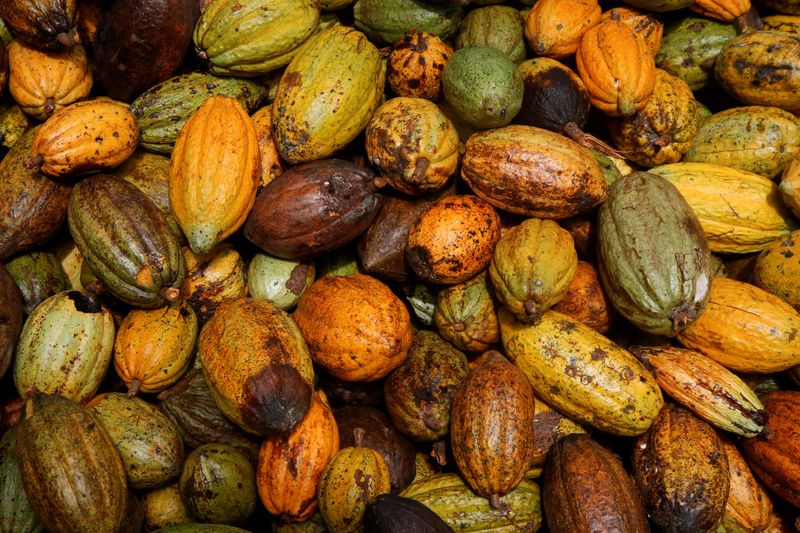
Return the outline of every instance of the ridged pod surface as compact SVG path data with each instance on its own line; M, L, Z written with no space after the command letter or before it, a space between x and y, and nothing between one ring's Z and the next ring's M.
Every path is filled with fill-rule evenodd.
M249 112L253 112L262 101L273 91L277 80L268 80L267 85L250 80L237 78L224 78L201 72L192 72L170 78L150 88L133 101L130 107L141 128L141 147L149 151L169 155L182 128L194 112L209 98L216 95L226 96L237 99Z
M758 481L737 445L730 438L721 438L722 445L728 460L730 479L730 489L723 519L723 523L731 524L749 531L763 531L767 529L773 509L771 497L763 485Z
M779 298L750 284L726 278L715 278L712 282L708 306L700 318L677 335L679 342L706 355L726 367L736 372L765 374L786 370L800 363L800 314L788 304Z
M499 312L500 330L505 353L528 377L537 396L574 420L616 435L631 436L642 434L649 428L663 404L663 397L656 381L643 365L629 352L587 326L555 311L546 312L538 325L528 325L517 322L509 312L503 309Z
M318 27L320 12L318 1L310 0L247 0L243 2L235 2L228 0L217 0L208 3L194 30L194 43L202 58L207 60L212 73L225 76L258 76L279 68L289 63L299 47Z
M779 175L794 157L800 154L800 120L790 113L779 108L770 106L742 106L721 111L704 120L688 151L684 154L684 161L717 164L755 173L768 178L773 179Z
M95 533L101 531L116 531L123 521L127 496L125 470L113 442L95 415L89 410L57 394L38 393L28 400L26 419L19 427L18 440L18 458L26 493L32 496L30 502L46 529L55 533Z
M534 450L533 441L534 396L531 386L524 373L496 351L490 351L483 355L461 384L453 397L450 427L451 444L457 467L468 483L476 493L489 499L496 507L499 497L505 495L517 487L523 478L531 462Z
M638 346L631 348L631 352L653 373L663 391L679 403L706 421L719 428L747 437L752 437L760 434L764 428L766 414L762 404L755 392L737 376L713 360L693 350L667 346L650 347Z
M133 395L140 391L146 393L160 392L179 380L190 364L198 330L197 317L189 305L183 300L168 306L151 310L132 310L124 318L116 334L114 352L114 366L117 373L129 389L129 393Z
M541 128L519 125L511 126L475 133L467 141L461 172L462 177L476 194L497 208L514 213L534 217L553 219L567 218L589 210L604 201L608 192L608 186L599 165L589 151L570 139Z
M320 479L318 489L318 503L320 511L331 533L355 533L362 530L362 521L366 506L380 494L389 493L391 488L389 469L380 453L370 448L360 447L348 447L341 450L333 457L325 468Z
M140 130L135 117L126 106L112 101L106 101L97 99L77 102L65 107L56 113L39 128L34 138L30 158L26 163L26 167L31 168L41 165L41 171L49 175L58 176L114 167L125 161L134 151L138 143Z
M587 30L601 21L601 7L596 0L570 0L566 2L558 0L540 0L534 4L525 22L525 36L530 47L535 55L553 58L563 58L574 54L578 48L582 37Z
M264 436L287 433L303 418L310 405L314 372L306 344L299 329L291 317L268 302L249 298L240 298L221 303L212 317L201 330L198 343L198 353L207 382L218 406L223 413L246 431Z
M17 437L18 429L10 428L0 438L0 530L10 533L40 533L44 528L32 507L24 490L23 480L19 467L17 448Z
M624 468L620 460L585 434L572 434L554 443L548 456L543 484L543 499L549 530L554 533L567 533L595 531L613 531L621 533L637 533L649 531L647 517L636 485Z
M46 241L60 229L65 218L72 185L61 180L55 180L40 172L29 172L23 166L29 155L33 140L40 127L33 127L25 132L0 162L0 197L4 199L0 204L0 260L5 261L8 257L31 248Z
M53 49L74 46L77 42L77 31L76 26L78 10L76 0L8 0L0 4L0 17L7 28L13 32L16 37L41 48Z
M502 508L492 507L488 499L475 494L456 473L445 473L431 476L415 482L406 488L400 495L419 501L434 512L455 530L466 531L490 531L494 533L512 533L522 531L537 531L542 524L541 493L538 484L525 478L517 488L499 499Z
M701 315L707 303L711 279L709 250L698 218L673 184L658 176L641 172L635 172L616 181L611 187L608 200L601 206L598 221L598 255L600 276L609 298L617 310L639 328L648 333L673 336Z
M176 478L180 473L184 458L184 446L177 428L164 413L155 406L139 398L132 398L122 393L104 393L94 397L86 406L96 415L116 447L125 468L129 487L135 489L149 489L161 486Z
M577 70L587 89L591 103L602 112L611 116L630 116L644 107L655 86L655 62L647 42L643 36L622 21L606 20L592 27L583 36L576 53Z
M329 156L349 143L363 130L380 102L383 92L385 71L378 52L362 32L343 26L333 26L311 37L287 66L281 79L272 109L273 135L282 158L291 164L319 159Z
M797 413L800 408L800 394L796 391L776 391L767 394L762 397L768 416L767 423L768 433L759 437L745 440L743 447L749 463L754 472L768 487L785 500L795 506L800 506L800 434Z
M172 153L170 165L169 192L171 208L194 253L208 253L213 247L236 231L244 222L254 203L260 179L260 156L254 126L244 107L236 99L220 96L212 96L194 113L181 130Z
M38 306L26 321L17 348L14 364L14 382L20 395L26 397L31 386L42 392L61 395L79 403L84 402L94 395L105 375L111 360L115 331L113 319L109 310L97 302L93 296L75 291L67 291L53 296Z
M553 221L531 218L506 231L495 247L488 271L497 298L521 321L535 324L545 312L564 296L577 269L578 259L571 235Z
M659 166L647 171L667 179L675 185L698 218L708 241L709 248L712 252L733 253L748 253L764 249L774 240L786 235L797 226L781 199L780 191L775 183L759 175L724 166L707 163L690 163L686 162Z
M302 522L309 519L317 508L317 489L324 468L339 450L339 434L337 424L332 411L323 392L316 392L308 412L296 427L287 435L268 437L262 444L260 449L257 470L257 487L262 502L269 512L287 522Z
M790 111L800 108L800 35L777 31L752 31L740 35L728 42L716 59L714 69L716 78L725 90L743 104L775 106Z
M68 209L68 223L70 232L86 263L107 289L118 298L131 305L146 308L158 307L178 296L178 288L184 276L184 263L179 243L158 207L139 189L127 182L106 174L98 174L79 182L72 191Z
M662 530L686 533L711 530L722 518L729 493L730 477L727 458L720 439L713 428L684 409L673 404L665 404L649 431L638 439L633 448L633 475L637 482L650 518Z
M93 81L91 69L84 47L80 45L61 51L45 51L18 41L12 41L8 48L8 59L10 72L9 89L14 99L26 113L40 120L46 120L55 112L89 94Z
M796 309L800 308L800 264L795 257L800 255L800 231L796 230L784 238L773 241L770 246L761 252L755 262L750 279L751 283L764 290L779 297Z

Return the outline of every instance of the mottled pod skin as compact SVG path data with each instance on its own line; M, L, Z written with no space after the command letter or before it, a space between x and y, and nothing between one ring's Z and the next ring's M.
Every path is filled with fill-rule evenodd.
M571 434L554 443L547 460L543 484L543 502L549 530L555 533L571 533L605 531L640 533L649 531L649 525L637 486L625 470L620 460L585 434Z
M62 226L66 215L72 184L61 180L53 179L41 172L32 172L25 169L24 164L30 154L33 140L40 127L33 127L24 132L0 162L0 195L4 200L0 205L0 260L4 261L9 257L44 242L54 235Z
M329 156L352 141L365 127L380 102L384 87L385 71L377 49L369 42L364 34L350 27L332 26L309 38L284 71L272 107L273 135L281 157L290 164L319 159Z
M0 17L7 28L11 30L16 37L25 41L32 45L47 49L68 48L78 43L76 23L78 10L76 0L9 0L0 4Z
M612 116L630 116L644 107L653 90L655 83L655 61L645 38L627 24L612 19L601 22L588 30L583 36L575 56L578 72L585 84L592 104L605 114Z
M366 128L366 149L369 160L392 187L407 194L418 195L438 190L444 187L451 175L455 172L459 159L459 139L457 129L435 104L425 99L400 97L389 100L376 111Z
M262 502L269 512L287 522L301 522L310 518L317 508L317 490L322 472L327 464L339 450L339 435L336 421L323 392L316 392L313 398L308 413L289 434L269 437L263 441L260 449L256 475L258 492Z
M189 119L179 134L171 157L169 187L170 206L194 253L208 253L214 246L232 234L243 224L254 203L260 178L260 155L253 123L244 108L236 99L222 96L212 96Z
M476 195L445 197L428 208L411 228L406 246L406 259L417 276L427 282L451 285L465 281L473 277L485 268L490 262L493 249L500 238L500 218L493 207Z
M176 478L180 473L184 458L184 446L177 428L165 414L155 406L139 398L131 398L122 393L105 393L96 396L86 405L87 409L91 409L98 418L116 447L125 468L129 487L135 489L149 489L161 486Z
M598 221L598 255L600 276L610 300L618 311L642 330L652 334L674 336L701 315L708 302L711 280L709 248L697 216L672 183L658 176L641 172L635 172L618 180L611 186L608 200L601 206ZM667 204L671 209L663 209Z
M86 52L83 46L77 45L69 49L56 51L45 51L20 41L12 41L8 47L8 57L10 74L9 81L9 90L13 98L27 114L43 121L62 108L88 95L92 86L93 78Z
M450 429L453 454L459 470L473 490L497 506L499 497L508 493L518 486L530 465L534 450L533 429L535 401L532 388L524 373L496 351L490 351L483 355L475 367L466 377L453 398Z
M385 284L370 276L359 274L344 276L328 276L320 278L301 296L293 316L308 345L314 361L336 377L348 381L374 381L383 377L402 363L412 342L411 322L407 309Z
M392 372L385 382L384 393L387 410L395 426L408 436L420 441L434 441L448 435L452 400L458 387L468 372L467 357L432 331L417 331L407 357L403 364Z
M179 292L177 288L183 280L185 269L179 243L160 210L150 198L132 184L107 174L97 174L79 182L72 191L68 209L68 223L70 232L86 263L108 291L124 302L141 308L156 308L176 299Z
M0 378L5 375L12 361L16 345L23 328L24 320L24 307L22 295L17 285L4 266L0 265Z
M147 393L159 392L169 387L180 379L190 365L198 330L198 322L195 313L185 301L181 300L169 306L151 310L132 310L124 318L116 334L114 350L114 369L128 387L130 395L135 395L139 391Z
M134 151L138 143L140 129L133 114L123 105L111 101L95 100L86 100L71 104L58 111L39 128L34 138L30 157L25 164L26 168L33 168L41 166L41 171L49 175L56 176L116 167L127 159Z
M762 404L755 392L743 382L740 378L711 359L695 351L668 346L659 346L649 347L637 346L631 348L631 352L648 367L655 377L663 391L670 395L674 400L714 426L747 437L756 436L764 430L765 412Z
M557 59L569 56L575 53L585 32L601 20L601 7L596 0L569 0L565 2L561 0L540 0L534 4L526 20L524 30L528 44L535 55Z
M412 30L394 44L388 59L388 82L393 92L399 96L424 98L434 102L440 99L442 88L442 74L445 66L454 52L452 47L437 36L421 30Z
M467 141L461 172L462 177L474 192L496 208L525 216L553 219L567 218L589 210L604 201L608 192L608 186L599 165L589 151L570 139L558 134L532 126L514 125L473 134Z
M506 231L496 245L488 270L489 275L497 297L521 322L537 323L543 313L564 296L577 269L578 259L571 235L553 221L531 218Z
M688 533L709 530L719 523L723 515L729 492L730 480L727 457L720 440L713 428L684 409L673 404L666 404L648 432L637 440L633 452L633 473L643 497L645 506L652 521L663 530Z
M221 303L212 317L202 329L198 343L198 353L208 385L220 410L244 430L263 436L288 433L299 422L309 409L314 373L308 349L299 329L289 315L265 301L248 298L241 298Z
M440 335L460 350L472 352L482 352L499 343L500 338L497 320L497 303L492 289L488 286L486 270L470 280L444 288L438 292L434 313L434 323Z
M773 509L773 505L768 492L755 476L742 453L732 439L725 437L720 438L728 460L730 479L730 488L723 522L730 521L749 531L765 530L768 526Z
M698 351L713 359L727 368L736 372L766 374L786 370L800 364L800 316L796 310L779 298L750 284L726 278L715 278L712 282L708 307L697 320L678 335L678 340L685 346Z
M663 405L663 397L656 381L643 365L629 352L590 328L567 316L552 310L543 315L539 324L529 325L517 322L509 311L502 308L498 314L502 341L505 353L528 377L537 396L574 420L609 433L626 436L639 435L647 431Z
M800 506L800 426L797 415L800 404L800 393L793 391L776 391L763 396L762 400L767 412L767 431L764 435L743 441L743 447L751 467L756 475L771 489L782 498L795 506Z
M800 231L794 231L785 238L777 239L764 250L759 255L755 262L751 278L752 283L758 287L779 297L796 309L800 308L800 285L798 281L800 277L800 265L797 259L791 260L796 256L800 257Z
M389 470L381 454L371 448L357 447L349 447L341 450L332 458L323 472L318 486L318 506L327 526L332 533L355 533L362 530L362 521L366 506L381 494L390 493L390 479Z
M25 323L17 346L14 364L14 382L20 395L26 398L31 388L50 394L58 394L79 403L84 402L92 397L98 389L111 361L115 331L114 322L109 310L98 302L94 296L76 291L67 291L50 297L37 307Z
M124 466L113 442L97 417L89 410L57 394L36 393L26 407L26 419L20 426L18 436L18 458L26 494L30 494L31 505L47 530L56 532L95 533L101 531L116 531L124 519L127 492Z
M601 21L610 19L619 21L629 25L638 33L643 35L653 55L657 54L660 48L663 36L664 26L663 22L653 13L626 6L621 6L612 8L604 12L601 18Z

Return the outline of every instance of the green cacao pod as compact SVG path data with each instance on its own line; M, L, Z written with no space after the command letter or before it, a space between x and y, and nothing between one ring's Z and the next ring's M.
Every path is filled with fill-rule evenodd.
M498 305L493 292L487 285L486 271L483 271L474 278L465 282L444 288L437 295L433 319L440 335L460 350L472 352L483 352L499 342L499 328L496 314Z
M530 218L505 233L496 246L488 270L497 297L521 322L536 323L544 312L560 300L566 292L577 269L577 255L571 234L550 220Z
M399 40L412 29L421 30L440 37L444 40L450 39L458 29L463 17L463 9L459 6L430 2L423 0L357 0L353 7L355 26L375 42L382 44L391 44Z
M69 287L67 277L61 264L53 254L45 251L34 251L23 255L18 255L6 263L6 268L19 288L25 303L25 314L29 315L35 307L48 298L60 292L66 291Z
M187 458L180 477L179 488L182 498L193 516L206 522L235 525L245 522L255 512L257 495L255 470L247 457L234 448L220 444L209 444L196 449Z
M526 55L526 49L523 31L523 20L518 10L508 6L487 6L470 11L461 23L458 35L455 40L455 48L460 49L475 45L485 45L502 51L513 63L518 64L524 60Z
M768 31L751 31L738 36L727 43L716 58L714 68L716 79L729 94L744 104L774 106L790 111L800 108L800 36L784 32Z
M415 336L404 362L390 374L385 383L384 392L387 410L393 423L401 432L418 441L433 441L444 438L449 432L450 410L455 391L468 373L468 362L465 355L432 331L418 331Z
M320 10L318 2L314 0L250 0L243 2L232 0L216 0L210 2L198 21L194 31L194 42L201 58L208 61L211 73L223 76L260 76L288 64L300 45L315 31L319 22Z
M256 254L250 262L247 273L247 285L251 297L268 301L281 310L288 311L296 305L301 295L313 282L315 278L315 267L313 262L280 258L265 254Z
M2 102L0 105L0 145L10 148L19 140L25 131L29 128L31 124L27 116L15 102Z
M19 427L18 440L18 459L26 494L36 496L29 501L46 529L52 532L92 533L117 531L123 521L126 510L127 493L124 467L110 437L92 412L57 394L35 393L28 401L26 419Z
M434 512L456 531L465 531L503 533L513 533L521 531L536 531L541 527L542 521L541 495L538 485L533 481L524 479L518 487L498 500L502 507L492 506L489 500L475 494L457 474L448 473L434 475L412 483L402 492L401 496L413 499L423 504Z
M38 533L44 528L32 507L24 490L17 454L17 428L10 428L0 439L0 531L8 533Z
M52 296L39 305L27 319L18 344L14 366L14 382L20 395L25 397L31 387L42 392L59 394L81 404L93 396L99 387L111 362L115 332L114 321L109 310L97 302L92 294L69 291Z
M509 124L521 108L524 90L522 78L515 65L502 51L482 45L474 45L456 51L444 68L442 80L444 97L459 119L476 128L482 129L495 128Z
M792 114L777 107L761 106L745 106L728 109L715 114L704 120L691 146L684 156L684 161L716 164L740 169L774 179L780 174L793 158L800 154L800 121Z
M734 25L700 17L691 16L678 19L665 26L662 43L656 57L656 66L684 80L693 91L710 87L714 81L713 66L714 60L726 43L736 36L736 29Z
M186 240L171 210L169 198L169 172L170 158L153 153L138 150L121 165L112 170L111 174L134 185L152 200L159 209L175 235L182 243Z
M143 192L129 183L109 175L99 174L82 181L73 189L68 209L68 222L71 235L84 257L84 261L109 291L123 302L143 308L155 308L175 299L179 294L179 287L184 277L184 261L180 246L160 210Z
M139 398L120 393L109 393L96 396L86 406L92 410L108 433L115 445L125 468L129 485L132 489L144 489L157 487L166 484L180 474L184 458L182 441L177 429L167 416L152 405Z
M609 298L616 309L640 329L651 334L674 336L701 314L708 301L711 277L710 266L710 254L704 234L696 215L675 186L659 176L642 172L635 172L617 181L611 188L608 199L600 208L598 231L598 255L600 276Z
M311 37L287 67L280 81L272 110L273 137L281 157L291 164L324 158L348 144L364 129L380 102L384 87L385 71L378 51L359 30L342 26L333 26Z
M193 113L212 96L221 95L237 99L249 112L253 112L270 94L270 87L264 84L249 80L234 78L221 78L208 73L194 72L173 77L150 88L132 102L130 109L136 118L141 130L140 144L145 150L169 155L183 126Z

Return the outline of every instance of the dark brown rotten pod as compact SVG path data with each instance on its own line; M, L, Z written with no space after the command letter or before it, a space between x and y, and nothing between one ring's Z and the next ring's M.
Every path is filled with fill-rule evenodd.
M622 154L601 140L583 131L588 120L591 107L587 91L580 77L560 62L546 57L536 57L522 63L518 68L523 80L524 91L521 109L514 119L515 123L543 128L569 137L585 147L614 157L625 158Z

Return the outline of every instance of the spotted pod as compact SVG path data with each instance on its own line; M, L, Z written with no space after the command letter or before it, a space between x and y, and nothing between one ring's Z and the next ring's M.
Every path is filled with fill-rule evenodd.
M91 270L112 294L128 304L145 308L160 307L180 294L178 288L184 276L184 263L179 244L161 212L152 200L130 183L106 174L99 174L83 180L73 189L68 208L68 222L71 234Z

